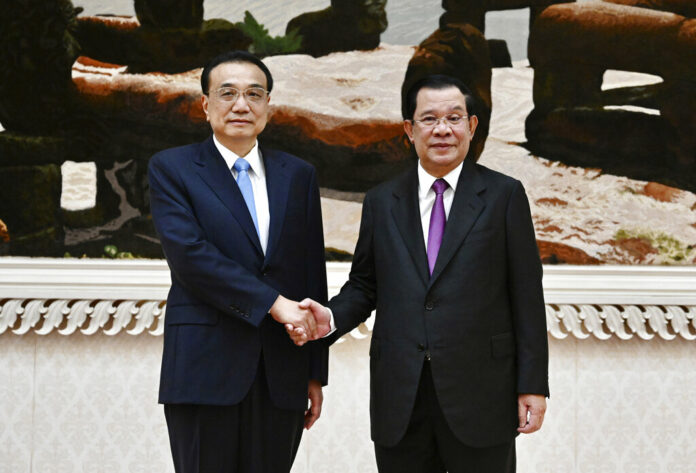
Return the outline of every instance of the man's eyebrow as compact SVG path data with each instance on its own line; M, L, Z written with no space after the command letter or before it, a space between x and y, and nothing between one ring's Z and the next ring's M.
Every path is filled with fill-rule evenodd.
M466 112L465 108L459 105L457 105L453 107L446 113L450 113L453 111L461 111ZM430 115L434 114L434 112L431 108L420 113L419 116Z
M222 84L221 83L220 87L227 87L240 88L235 84L230 82L226 82ZM253 83L249 85L246 88L258 87L266 89L264 88L266 87L259 83Z

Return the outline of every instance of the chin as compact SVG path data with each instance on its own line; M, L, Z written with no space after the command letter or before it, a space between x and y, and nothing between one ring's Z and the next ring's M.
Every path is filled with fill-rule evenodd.
M249 126L242 126L236 125L232 126L233 125L225 127L225 134L230 136L239 137L249 135L251 135L253 128Z
M231 122L226 124L226 128L236 129L240 129L253 128L254 125L251 123L233 123Z
M445 154L437 154L430 157L430 161L439 166L448 166L457 160L456 156L451 153L447 153Z

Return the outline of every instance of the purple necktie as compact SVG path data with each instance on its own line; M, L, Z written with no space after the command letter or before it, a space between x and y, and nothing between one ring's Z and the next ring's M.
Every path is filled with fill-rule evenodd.
M440 247L445 228L446 220L443 198L443 193L448 187L447 182L443 179L438 179L433 183L432 187L436 194L435 202L432 209L428 236L427 255L430 275L432 275L435 264Z

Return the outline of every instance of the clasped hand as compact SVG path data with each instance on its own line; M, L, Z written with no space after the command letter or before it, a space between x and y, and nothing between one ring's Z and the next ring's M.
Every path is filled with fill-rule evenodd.
M299 303L288 299L282 296L279 296L269 311L274 320L284 324L287 332L290 337L296 345L301 346L307 342L321 338L330 332L331 328L331 314L327 308L309 298L305 299Z

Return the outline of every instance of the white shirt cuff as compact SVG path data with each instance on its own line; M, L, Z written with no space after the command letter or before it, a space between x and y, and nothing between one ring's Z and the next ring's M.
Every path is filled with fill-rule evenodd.
M330 320L330 324L331 330L325 335L321 338L326 338L332 334L336 331L336 327L333 313L330 308L326 307L326 308L329 312L331 317Z

